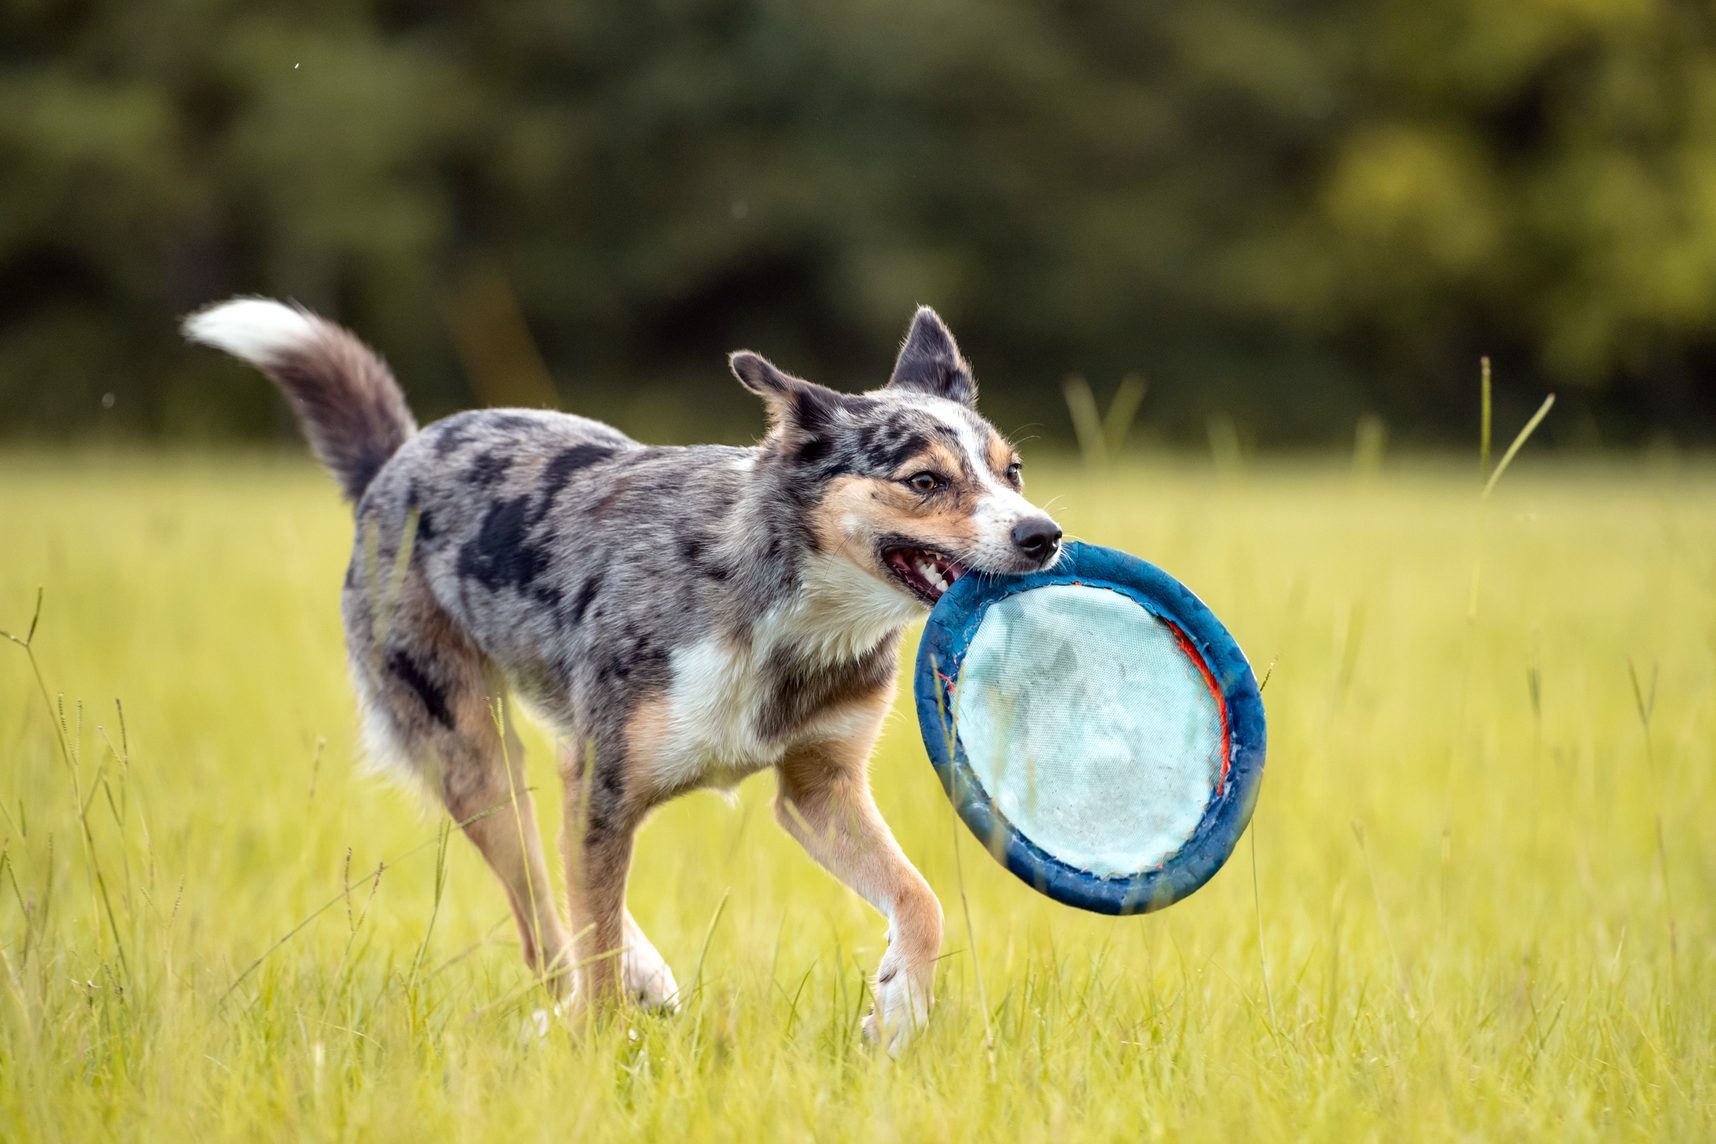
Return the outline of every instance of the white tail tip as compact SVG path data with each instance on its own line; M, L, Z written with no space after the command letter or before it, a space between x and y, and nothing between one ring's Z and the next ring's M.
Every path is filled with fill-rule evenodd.
M255 365L264 365L276 360L283 354L317 336L319 319L300 307L262 298L241 297L214 304L192 314L183 321L182 330L187 340L222 350Z

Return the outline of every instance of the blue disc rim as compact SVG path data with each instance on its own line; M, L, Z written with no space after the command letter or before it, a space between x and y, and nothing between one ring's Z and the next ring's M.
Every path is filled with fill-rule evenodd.
M1227 860L1250 821L1260 786L1266 746L1265 714L1256 677L1235 640L1204 603L1170 575L1137 556L1093 545L1069 543L1053 570L1015 576L968 573L948 588L931 612L916 657L915 696L920 728L928 755L959 817L1000 863L1036 891L1070 906L1110 915L1146 914L1185 898L1204 885ZM1229 742L1226 780L1206 804L1201 821L1180 849L1158 866L1126 876L1101 877L1063 862L1033 843L999 812L970 767L954 726L953 702L964 657L988 607L1011 596L1045 586L1069 583L1115 590L1180 630L1201 657L1226 702Z

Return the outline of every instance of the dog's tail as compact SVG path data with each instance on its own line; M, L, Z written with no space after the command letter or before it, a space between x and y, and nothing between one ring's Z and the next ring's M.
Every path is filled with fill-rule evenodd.
M256 366L284 392L315 454L332 471L347 498L356 503L380 469L417 429L394 375L378 355L349 331L302 308L262 298L236 298L201 309L184 320L182 328L187 340L220 349Z

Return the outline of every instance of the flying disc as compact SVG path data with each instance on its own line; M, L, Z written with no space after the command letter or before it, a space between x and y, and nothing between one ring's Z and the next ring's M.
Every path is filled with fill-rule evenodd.
M1265 758L1265 715L1256 678L1240 647L1206 605L1174 578L1145 560L1111 549L1071 542L1052 569L1016 577L968 573L951 584L932 609L916 658L915 695L925 748L960 818L1006 868L1036 890L1067 905L1113 915L1150 912L1182 899L1204 885L1227 860L1251 819Z

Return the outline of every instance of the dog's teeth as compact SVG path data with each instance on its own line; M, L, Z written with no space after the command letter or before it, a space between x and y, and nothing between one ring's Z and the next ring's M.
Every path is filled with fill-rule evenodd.
M920 550L911 555L900 553L897 559L896 568L920 581L933 595L938 596L945 592L958 577L951 562L939 553L929 550Z

